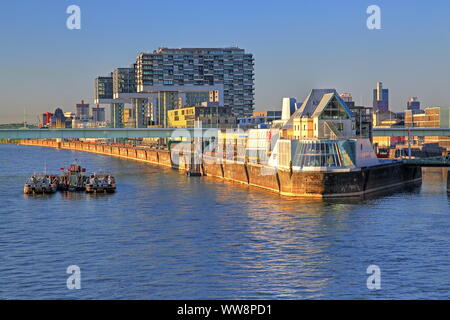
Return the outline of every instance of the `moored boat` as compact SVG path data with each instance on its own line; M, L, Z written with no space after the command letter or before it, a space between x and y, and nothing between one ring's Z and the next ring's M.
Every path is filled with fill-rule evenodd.
M49 194L57 192L58 182L58 177L54 176L47 175L41 174L37 174L30 177L24 185L24 189L23 190L24 194Z
M116 188L115 179L114 177L108 174L92 174L88 179L85 189L87 193L111 193L115 192Z
M115 178L109 174L97 174L85 175L86 169L77 164L72 164L67 169L61 168L60 170L64 172L58 176L54 175L40 174L31 176L24 185L24 194L54 193L57 191L66 191L70 192L85 191L88 193L112 193L116 191L116 185Z
M67 170L62 169L63 173L60 177L60 181L58 189L62 191L68 191L72 192L77 191L84 191L85 189L87 178L85 175L86 169L77 164L71 164Z

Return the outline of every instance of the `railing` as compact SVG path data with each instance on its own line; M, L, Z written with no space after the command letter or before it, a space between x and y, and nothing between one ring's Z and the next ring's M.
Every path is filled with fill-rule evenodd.
M403 161L405 164L412 165L428 167L450 167L450 154L447 155L443 157L418 158L412 159L404 159Z
M194 129L194 128L179 129L171 128L88 128L84 129L0 129L0 139L67 139L100 138L112 139L113 138L164 138L193 136L196 134L203 133L207 130L211 130L211 128Z
M378 137L388 136L391 137L399 136L403 137L414 136L450 136L450 128L421 128L416 127L412 128L373 128L373 136Z
M330 131L330 135L329 133L328 138L326 134L325 133L325 138L332 139L334 139L333 140L342 138L343 136L342 134L337 127L336 124L329 121L325 121L325 125Z

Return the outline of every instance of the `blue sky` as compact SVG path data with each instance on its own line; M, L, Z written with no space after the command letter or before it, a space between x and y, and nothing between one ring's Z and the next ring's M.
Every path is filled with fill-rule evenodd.
M423 1L381 0L305 1L230 0L224 1L171 1L41 0L17 0L0 2L0 37L1 41L0 60L0 123L22 120L25 108L28 122L35 122L39 113L61 106L66 111L74 109L74 105L82 99L92 102L94 78L98 75L105 75L115 67L129 66L140 51L151 51L161 46L174 47L218 47L238 45L255 55L255 110L279 109L282 96L292 96L303 99L311 88L333 87L340 92L351 92L357 103L371 105L372 89L377 81L382 81L390 89L391 109L401 111L410 96L418 96L424 105L450 105L450 0ZM381 7L382 30L367 30L366 25L366 8L373 3ZM81 30L67 30L66 25L66 8L73 3L81 7Z

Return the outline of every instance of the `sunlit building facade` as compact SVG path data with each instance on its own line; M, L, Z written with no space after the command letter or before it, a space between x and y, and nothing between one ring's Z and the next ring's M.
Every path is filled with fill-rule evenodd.
M136 60L136 83L138 92L209 92L215 88L223 88L223 104L225 108L229 108L234 116L244 116L252 114L254 106L254 62L253 55L240 48L234 47L230 48L183 48L177 49L161 48L150 53L140 53Z

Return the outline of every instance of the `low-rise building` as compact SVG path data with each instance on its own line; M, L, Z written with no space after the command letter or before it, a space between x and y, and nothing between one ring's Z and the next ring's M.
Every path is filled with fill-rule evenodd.
M236 118L232 115L231 110L216 103L211 103L205 102L198 105L180 108L168 111L168 127L175 128L192 128L200 124L204 128L232 128L236 126Z
M377 111L373 113L373 128L387 128L404 127L404 121L402 117L397 113L390 111ZM377 136L379 137L373 137L373 142L377 147L382 148L387 148L394 147L399 144L405 144L405 137L393 137L387 136L383 137Z
M416 127L429 128L450 128L450 107L442 107L438 106L436 107L432 107L426 108L422 111L406 110L405 113L405 119L404 121L405 127L412 128ZM450 150L450 137L430 136L421 137L416 135L413 139L412 144L417 144L419 145L431 143L437 143L439 146Z
M238 127L243 129L260 128L266 128L270 127L273 121L281 120L282 115L282 111L262 111L258 112L253 112L252 116L248 117L241 117L237 119L237 123Z

